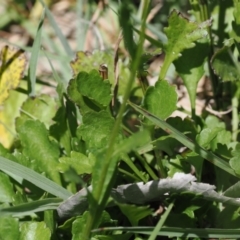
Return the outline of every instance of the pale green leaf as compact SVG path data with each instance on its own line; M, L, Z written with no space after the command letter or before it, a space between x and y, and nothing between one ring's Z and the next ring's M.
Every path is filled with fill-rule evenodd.
M48 176L58 183L61 183L59 173L55 170L58 163L58 158L60 154L60 151L58 146L49 140L48 132L44 124L37 120L36 121L32 120L26 120L21 126L19 130L19 137L21 141L23 148L23 154L31 159L36 161L41 171L46 172Z
M92 173L92 168L94 164L93 159L88 157L81 153L72 151L70 157L63 157L59 158L59 162L60 162L57 167L60 172L64 172L68 170L71 167L75 169L78 174L88 173Z
M18 219L10 217L2 217L1 215L0 220L0 239L3 240L15 240L19 239L19 224Z
M50 229L47 228L45 223L43 222L22 222L20 226L20 236L19 240L40 240L38 239L50 240L51 238L51 234Z
M83 139L87 144L89 148L101 148L106 147L109 141L110 134L113 128L114 123L114 119L111 116L107 111L102 111L100 112L89 112L85 114L82 118L83 122L79 127L77 130L77 135L78 137Z
M51 96L47 95L40 95L40 96L33 98L28 98L23 104L20 111L20 115L16 120L16 126L17 132L21 126L25 121L30 119L32 120L37 119L42 122L47 126L47 128L53 123L52 118L54 117L57 105L55 101Z
M13 186L8 176L4 173L0 172L0 202L13 202L15 194L14 189L13 191Z

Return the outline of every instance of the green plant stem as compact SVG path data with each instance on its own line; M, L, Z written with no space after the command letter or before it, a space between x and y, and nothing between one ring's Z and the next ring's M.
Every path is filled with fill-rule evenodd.
M159 80L161 80L165 79L167 72L172 61L173 60L169 58L165 58L165 59L161 68L161 70L159 76Z
M131 169L136 175L137 177L138 175L138 181L139 179L145 183L147 182L147 179L145 179L137 168L129 157L128 155L124 155L122 158L123 160Z
M140 63L142 52L144 40L144 35L146 27L146 20L148 12L149 0L145 0L144 4L144 8L142 20L141 32L139 42L137 46L136 57L133 61L131 67L131 72L124 96L122 104L111 134L108 148L105 159L101 176L103 176L99 180L99 185L95 192L94 197L98 203L98 204L102 205L106 204L104 202L100 202L101 200L102 190L107 174L110 164L112 154L113 154L115 142L116 138L117 138L122 121L122 117L124 113L127 102L131 92L132 86L134 82L137 70ZM101 216L97 207L93 209L89 209L91 210L87 220L86 227L84 230L84 240L89 240L90 238L91 231L95 223L98 219ZM104 196L103 199L107 199Z
M209 35L210 41L210 49L208 57L208 65L209 73L211 81L214 97L216 104L217 109L220 109L221 107L219 100L221 97L221 93L220 86L218 83L218 77L215 75L211 66L211 59L214 53L214 48L212 34L211 26L210 25L207 29ZM200 12L200 17L202 22L210 19L210 16L207 1L205 0L199 0Z
M155 147L154 150L155 157L157 161L157 166L159 167L160 177L162 178L166 178L167 176L167 174L165 170L163 165L162 160L159 155L159 153Z
M155 180L159 179L159 178L153 171L146 162L146 161L141 155L136 152L135 153L137 156L139 160L148 173L151 177L151 178Z
M137 177L133 174L132 174L125 170L120 168L118 168L118 171L124 174L129 177L130 177L136 181L139 181L139 178Z
M150 240L155 240L155 239L158 235L158 234L160 231L168 216L172 209L174 205L174 202L172 202L168 207L166 211L163 215L158 222L158 223L152 232L149 238L147 239Z

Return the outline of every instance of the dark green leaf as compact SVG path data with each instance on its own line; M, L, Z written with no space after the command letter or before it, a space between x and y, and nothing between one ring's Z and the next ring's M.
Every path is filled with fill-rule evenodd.
M196 91L198 82L203 75L204 73L204 62L206 59L208 55L209 47L208 48L208 43L201 43L197 42L194 48L184 50L181 57L177 59L174 63L175 66L177 71L183 80L184 84L186 87L190 98L191 104L192 109L196 108L195 107ZM195 114L195 110L193 110L194 115Z
M83 96L87 97L87 98L95 101L103 106L107 106L110 102L112 97L111 94L111 86L108 80L103 80L100 75L96 70L93 70L88 73L86 72L81 72L77 75L76 79L78 92Z

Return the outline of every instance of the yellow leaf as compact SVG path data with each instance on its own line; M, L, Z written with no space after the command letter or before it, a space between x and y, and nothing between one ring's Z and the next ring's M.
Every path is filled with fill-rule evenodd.
M12 47L7 46L3 47L0 53L0 65L1 63L0 70L0 106L6 100L9 95L9 90L17 88L19 84L21 79L23 76L26 65L26 57L25 53L21 50L17 48L13 47Z

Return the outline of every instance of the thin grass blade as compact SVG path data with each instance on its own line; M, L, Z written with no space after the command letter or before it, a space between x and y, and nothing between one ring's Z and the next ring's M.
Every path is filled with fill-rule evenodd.
M67 40L63 34L59 27L54 19L53 15L52 14L45 3L44 2L43 0L39 0L44 8L45 8L46 14L48 18L51 25L55 31L56 34L61 42L63 46L65 51L66 51L67 55L73 57L73 55L74 55L72 50L71 49L70 45L69 45Z
M38 187L51 194L60 198L64 200L68 199L72 194L67 190L54 182L48 179L42 175L26 167L2 157L0 157L0 170L1 170L8 174L9 172L26 180L32 183Z
M27 203L22 204L12 207L0 209L0 212L1 216L9 216L18 217L23 216L30 215L37 212L41 212L44 211L57 209L57 208L62 201L62 199L56 198L47 198L49 199L44 199Z
M195 152L201 156L203 158L207 160L216 166L217 166L227 172L237 177L239 177L229 165L227 162L222 159L211 152L208 151L204 149L192 140L188 138L183 134L179 131L167 123L165 121L160 119L146 110L130 102L129 101L129 105L131 105L135 110L143 115L147 118L153 123L160 127L161 128L180 142L191 150Z
M196 239L202 238L225 239L230 239L239 238L240 234L240 229L210 229L204 228L206 229L192 228L181 228L167 227L163 227L159 233L158 231L158 236L179 237L183 237L184 239L189 238L198 238ZM146 227L140 226L142 227L105 227L98 229L93 230L92 232L111 231L117 231L115 230L130 232L139 234L150 235L151 233L154 229L154 227Z
M41 40L42 28L45 15L45 11L43 11L39 25L37 31L31 52L31 57L29 65L29 69L30 87L30 96L35 96L36 75L36 73L37 65L39 53L41 45Z

